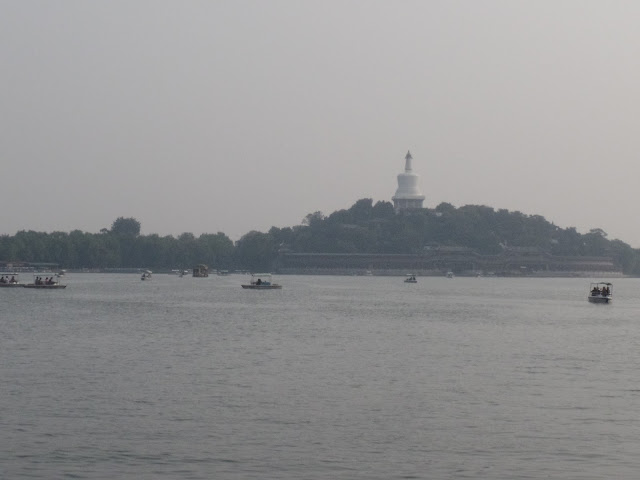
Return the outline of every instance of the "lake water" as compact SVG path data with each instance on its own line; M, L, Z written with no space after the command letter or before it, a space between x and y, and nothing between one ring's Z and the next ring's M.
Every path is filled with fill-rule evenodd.
M141 282L138 275L70 274L66 290L0 289L0 478L173 479L636 479L640 474L640 279L616 279L613 305L592 305L586 301L589 279L419 278L414 286L397 277L337 277L281 276L282 290L254 291L239 288L248 277L235 275L202 279L155 274L151 282Z

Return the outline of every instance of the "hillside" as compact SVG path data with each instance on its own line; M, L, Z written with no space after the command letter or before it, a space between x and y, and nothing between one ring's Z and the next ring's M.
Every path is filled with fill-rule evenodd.
M427 248L442 247L465 247L481 254L498 254L508 248L521 247L533 247L539 251L558 256L607 256L613 258L626 274L635 273L639 252L620 240L609 240L603 230L596 228L585 234L578 233L575 228L560 228L539 215L528 215L503 209L497 210L486 206L468 205L458 208L444 202L433 209L423 209L406 214L396 215L390 202L378 202L374 204L371 199L360 199L348 210L339 210L325 217L321 212L310 213L305 219L303 226L282 229L272 228L268 233L274 243L289 252L334 253L420 254ZM250 239L246 236L237 243L241 244Z

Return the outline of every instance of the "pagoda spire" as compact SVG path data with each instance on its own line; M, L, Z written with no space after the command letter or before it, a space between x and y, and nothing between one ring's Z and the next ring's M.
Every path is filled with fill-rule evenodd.
M411 164L412 156L409 150L405 157L406 162L405 167L405 172L411 172L412 170L412 162Z

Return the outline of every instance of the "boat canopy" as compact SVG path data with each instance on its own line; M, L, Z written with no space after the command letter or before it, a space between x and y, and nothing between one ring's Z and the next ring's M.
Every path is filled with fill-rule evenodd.
M604 295L608 295L608 296L612 295L613 289L613 284L609 282L592 282L589 289L591 295L597 295L599 294Z

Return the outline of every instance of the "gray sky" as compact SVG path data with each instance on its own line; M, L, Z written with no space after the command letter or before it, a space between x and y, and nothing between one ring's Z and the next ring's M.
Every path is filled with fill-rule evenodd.
M582 234L595 227L640 248L640 225L637 221L640 83L640 1L409 1L341 0L169 1L165 0L51 1L0 0L0 110L0 169L3 198L0 233L13 234L20 229L98 232L120 216L138 218L144 233L223 232L236 239L247 231L297 225L307 213L319 210L328 214L365 197L390 201L408 149L429 208L446 201L456 205L479 204L542 215L562 227L576 226Z

